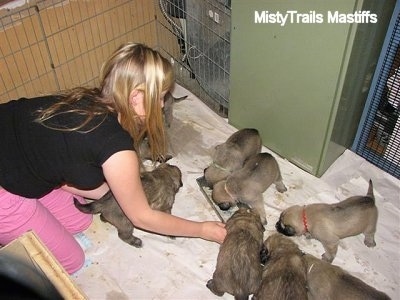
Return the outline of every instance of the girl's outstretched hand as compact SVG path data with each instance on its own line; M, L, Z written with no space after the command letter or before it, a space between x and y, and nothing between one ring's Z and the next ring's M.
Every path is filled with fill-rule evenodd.
M221 244L224 240L227 232L226 233L225 225L224 223L216 221L206 221L202 223L202 228L203 226L201 238L211 241L216 242Z

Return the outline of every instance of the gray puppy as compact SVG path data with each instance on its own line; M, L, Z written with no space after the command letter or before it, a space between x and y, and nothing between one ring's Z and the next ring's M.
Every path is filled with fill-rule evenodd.
M226 210L235 205L239 202L244 203L257 210L260 215L262 223L266 225L266 216L264 204L263 194L271 184L275 184L276 189L281 193L286 191L287 189L282 181L282 179L278 163L274 157L268 153L257 153L246 160L242 168L234 172L225 180L223 180L214 185L212 192L212 199L222 210Z
M212 155L212 163L204 171L205 181L210 188L213 188L214 184L225 179L233 172L241 168L245 160L251 156L260 152L261 151L262 143L261 138L257 129L249 128L244 128L233 133L225 142L214 147Z
M328 262L333 262L337 252L340 239L357 235L363 233L365 237L364 244L369 247L374 247L376 244L374 238L377 223L378 213L374 198L372 181L370 179L368 191L366 196L354 196L335 204L329 204L317 203L303 206L295 205L284 210L281 214L279 220L276 224L277 231L289 236L295 236L305 235L309 238L313 238L319 240L323 245L325 252L321 257Z
M361 280L353 276L341 268L320 259L312 255L306 254L303 259L307 267L308 299L313 300L325 299L330 300L341 300L345 299L360 300L390 300L389 296L382 292L367 284Z
M262 269L260 257L260 253L263 243L263 236L264 228L257 212L249 208L244 207L240 207L227 221L226 225L227 233L225 240L221 245L218 255L216 269L212 278L207 282L207 286L216 296L222 296L225 292L231 294L237 299L248 299L249 295L254 293L259 287L261 280Z
M164 97L164 106L162 110L163 111L164 121L165 126L168 128L170 127L173 119L173 112L174 104L178 102L187 98L188 96L186 95L182 97L177 98L172 95L171 92L167 92L165 96Z
M178 102L187 98L187 95L182 97L176 98L168 91L164 97L164 105L162 109L164 121L164 126L166 130L167 142L170 143L170 139L168 136L168 130L171 126L173 119L173 112L174 104ZM145 160L152 160L152 158L149 143L147 138L144 138L140 144L139 151L141 158ZM171 149L168 149L168 153L164 156L157 159L158 162L165 162L173 157ZM170 146L169 144L169 148L171 148Z
M142 173L141 178L142 184L150 206L154 209L171 214L172 207L175 199L175 196L182 184L182 175L180 169L176 166L163 163L152 171ZM101 221L108 222L116 227L118 232L120 239L135 247L142 247L142 241L133 235L134 226L124 213L111 192L109 192L100 199L86 204L82 204L76 199L74 199L75 206L81 211L88 214L100 214Z
M264 242L265 254L265 263L262 276L262 282L259 288L254 295L253 300L260 299L294 299L298 300L307 299L307 269L303 257L304 253L299 248L292 240L279 233L276 233L269 236ZM323 299L324 297L319 298Z

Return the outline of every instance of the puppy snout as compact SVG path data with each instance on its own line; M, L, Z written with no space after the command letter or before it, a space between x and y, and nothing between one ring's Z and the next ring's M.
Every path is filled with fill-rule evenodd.
M279 231L281 230L281 225L279 220L275 225L276 230Z
M260 261L262 265L265 265L267 262L268 258L269 254L268 256L268 251L266 247L264 246L263 246L260 252Z
M280 219L275 225L276 230L281 233L284 233L285 229L285 227L282 223Z
M226 211L230 209L232 205L230 204L232 203L226 202L224 203L222 203L218 204L218 206L221 210Z

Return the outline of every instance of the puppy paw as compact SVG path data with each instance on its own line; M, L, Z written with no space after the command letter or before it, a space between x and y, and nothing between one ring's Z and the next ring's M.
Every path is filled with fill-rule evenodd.
M224 292L217 291L215 287L213 279L212 279L208 280L208 281L206 285L208 289L209 287L209 290L213 293L218 296L223 296Z
M377 246L376 245L376 242L373 240L371 240L365 239L364 242L365 245L370 248L373 247Z
M285 185L281 182L277 182L276 184L275 182L275 186L278 192L283 193L287 191L287 189Z
M136 247L137 248L141 248L143 245L142 240L138 238L133 236L129 237L127 237L119 235L120 239L125 242L132 246Z
M211 279L207 281L206 286L208 289L209 287L210 291L213 286L213 280Z
M137 239L132 243L130 243L131 245L137 248L141 248L143 245L142 240L138 239Z

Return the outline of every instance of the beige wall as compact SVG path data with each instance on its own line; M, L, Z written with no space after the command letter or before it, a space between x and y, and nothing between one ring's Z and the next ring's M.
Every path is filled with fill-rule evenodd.
M145 0L96 0L76 1L36 0L26 5L12 10L0 10L0 103L23 97L30 97L82 85L88 86L95 85L101 65L111 52L122 43L128 41L142 42L152 47L156 47L161 43L171 43L168 49L172 52L176 51L177 45L176 39L168 29L168 25L157 27L157 18L162 19L155 1Z

